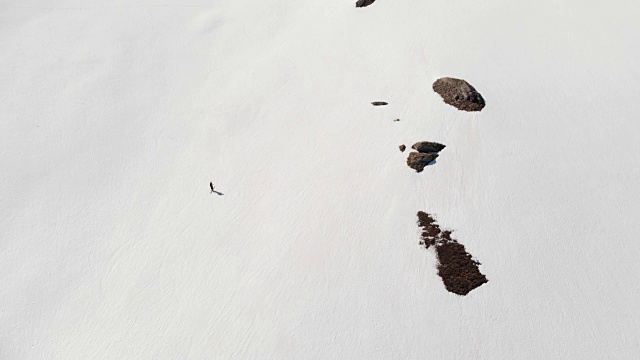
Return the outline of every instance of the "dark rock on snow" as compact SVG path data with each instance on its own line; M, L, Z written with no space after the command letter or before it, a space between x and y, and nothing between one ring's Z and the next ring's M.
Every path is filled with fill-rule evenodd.
M477 92L475 88L465 81L460 79L450 78L446 77L437 80L433 85L433 90L443 97L444 102L457 108L464 111L479 111L483 109L485 105L485 102L482 96Z
M468 253L463 245L454 240L450 241L444 241L436 246L436 251L439 263L438 268L438 274L442 279L445 286L448 291L459 295L466 295L471 291L489 281L485 275L481 273L478 266L481 263L473 259L472 255Z
M404 152L406 148L407 147L403 144L404 145L400 145L399 148L401 152Z
M436 153L440 151L446 147L445 145L433 142L429 142L423 141L425 142L419 142L413 145L411 149L414 149L421 153Z
M356 7L365 7L370 5L376 1L374 0L358 0L356 3Z
M371 105L378 106L384 106L389 104L387 102L379 101L375 101L371 103L373 104Z
M423 153L413 152L408 155L407 161L407 165L412 168L418 172L422 172L425 167L439 156L437 153Z
M418 224L422 229L421 240L419 244L428 248L435 246L436 253L438 260L438 274L442 279L445 286L448 291L459 295L466 295L474 289L488 282L486 276L480 272L479 268L480 262L473 259L472 255L467 252L464 246L451 237L452 230L441 230L439 225L433 216L427 213L420 211L418 214Z
M420 245L424 245L427 249L431 246L435 245L440 238L441 230L439 226L433 217L429 214L422 211L417 212L418 218L418 224L422 229L421 240Z

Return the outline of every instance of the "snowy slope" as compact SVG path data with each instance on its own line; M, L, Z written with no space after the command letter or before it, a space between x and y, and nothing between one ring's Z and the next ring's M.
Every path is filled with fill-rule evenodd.
M635 359L640 351L640 240L640 152L637 91L640 86L640 27L637 1L461 1L378 0L368 8L355 9L354 0L298 1L292 0L88 1L0 0L0 208L0 359ZM447 292L436 274L435 254L420 247L416 211L432 212L480 262L489 282L463 297ZM433 81L442 76L465 78L488 100L481 113L457 112L430 89ZM407 167L398 146L426 139L448 145L435 164L419 175ZM208 194L210 180L224 196ZM378 99L390 104L376 109L369 103Z

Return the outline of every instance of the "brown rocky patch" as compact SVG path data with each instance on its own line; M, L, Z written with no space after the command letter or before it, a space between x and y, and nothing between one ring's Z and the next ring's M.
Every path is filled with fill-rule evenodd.
M473 258L466 250L464 246L450 236L452 231L448 230L442 231L434 218L429 214L421 211L417 213L418 219L418 224L422 229L421 240L420 244L428 248L434 245L438 261L438 274L442 279L446 289L450 292L460 295L466 295L474 289L489 281L479 270L480 263Z
M417 171L418 173L423 171L425 167L438 157L438 153L425 153L411 152L407 159L407 165Z
M446 147L445 145L433 142L422 141L424 142L419 142L413 145L412 148L421 153L437 153L442 150Z
M444 102L457 108L464 111L480 111L484 108L485 102L481 94L476 91L476 89L464 80L446 77L437 80L433 85L433 90L443 98Z
M406 150L406 146L403 144L404 145L400 145L399 148L401 152L404 152Z
M438 268L438 274L442 279L445 286L448 291L459 295L465 295L488 281L486 277L479 270L478 266L480 263L472 258L463 245L454 240L450 240L436 245L435 247L439 263Z
M441 232L439 226L431 215L420 210L417 214L418 218L418 224L422 229L421 239L420 245L424 245L427 249L431 246L435 245L438 238Z

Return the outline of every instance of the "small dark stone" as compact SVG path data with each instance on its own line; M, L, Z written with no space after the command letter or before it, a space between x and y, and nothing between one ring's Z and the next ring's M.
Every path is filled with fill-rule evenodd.
M407 147L403 144L404 145L400 145L399 148L401 152L404 152L406 148Z
M418 142L411 147L421 153L436 153L440 151L446 147L445 145L434 142L429 142L423 141L425 142Z
M399 122L401 120L399 119L396 119L392 121L396 122Z
M376 1L374 0L358 0L356 3L356 7L365 7L370 5L374 3Z
M389 104L387 102L379 101L375 101L371 103L373 104L371 105L378 106L384 106Z
M412 168L418 172L422 172L425 167L439 156L437 153L423 153L413 152L408 155L407 161L407 165Z
M444 102L457 108L464 111L479 111L483 109L485 105L485 102L482 96L476 90L476 89L464 80L446 77L437 80L433 85L433 90L443 98Z

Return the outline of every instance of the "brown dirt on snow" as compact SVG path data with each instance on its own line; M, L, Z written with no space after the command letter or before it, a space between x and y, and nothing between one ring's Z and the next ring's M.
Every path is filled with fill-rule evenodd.
M365 7L370 5L374 3L376 1L374 0L358 0L356 3L356 7Z
M421 236L422 240L419 245L424 245L427 249L431 246L435 245L438 238L441 232L439 226L431 215L421 211L417 213L418 217L418 224L423 230Z
M434 245L438 261L438 274L442 279L446 289L450 292L460 295L467 295L469 292L489 281L479 270L480 263L467 253L465 247L456 240L451 237L452 231L448 230L442 231L434 218L429 214L421 211L417 213L418 219L418 224L422 229L421 240L420 244L428 248Z
M439 244L435 247L439 263L438 268L438 274L442 279L445 286L448 291L459 295L465 295L488 281L486 277L479 270L478 266L480 263L472 258L470 254L466 252L464 245L453 240Z

